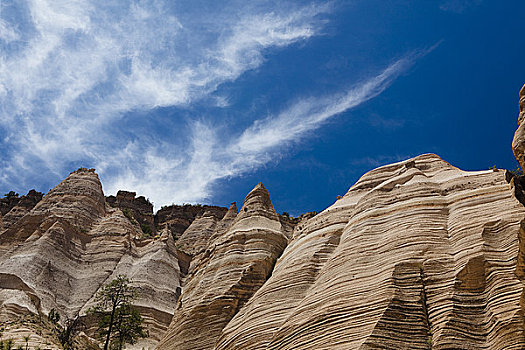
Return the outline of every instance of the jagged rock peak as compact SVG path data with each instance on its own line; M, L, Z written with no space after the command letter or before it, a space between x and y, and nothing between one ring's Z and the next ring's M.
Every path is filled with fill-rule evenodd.
M215 212L208 210L196 218L184 232L177 242L177 248L185 253L189 255L194 256L203 251L206 247L210 238L215 231L217 224L221 219L217 217Z
M435 155L428 154L376 169L364 175L348 193L333 205L306 222L279 258L270 277L223 329L214 350L291 349L295 350L382 349L524 349L522 310L518 307L523 288L513 272L517 253L519 223L525 215L525 209L516 199L504 172L483 171L467 172L454 167Z
M44 196L34 208L17 221L10 226L0 238L0 242L8 242L14 240L23 240L35 233L39 234L48 229L55 224L66 225L74 229L78 232L87 232L96 220L104 216L106 212L105 203L105 199L100 181L93 169L80 168L72 173Z
M79 168L79 169L73 172L65 179L59 183L56 187L49 191L45 197L46 201L55 196L62 196L66 195L71 196L77 196L88 197L102 204L106 201L105 200L101 184L99 178L94 169Z
M9 227L16 222L34 208L37 203L43 198L43 193L37 191L33 189L28 192L28 194L20 197L16 196L5 197L0 199L0 231L3 227L5 229Z
M139 292L135 305L139 308L150 336L134 348L152 348L168 326L181 290L181 275L177 249L172 239L138 239L141 228L122 210L107 206L99 179L94 170L82 168L73 172L52 190L29 212L5 231L0 231L0 325L17 321L20 315L44 315L54 308L61 316L61 320L84 315L87 309L93 305L93 297L99 289L120 274L124 274L132 279ZM93 337L94 325L86 320L86 333ZM34 334L41 325L29 325L23 327ZM134 196L128 204L136 204L139 213L143 208ZM128 194L123 192L120 196L128 198Z
M34 207L42 198L44 194L35 190L36 189L32 189L27 193L29 194L19 197L17 193L13 196L7 196L3 198L0 198L0 214L4 215L8 213L10 210L16 206L21 206L30 209Z
M254 227L264 226L278 232L282 233L282 227L280 223L278 214L276 212L270 199L270 195L268 191L262 183L258 183L249 193L245 198L244 204L233 222L231 229L234 230L243 230L250 229Z
M261 201L262 199L266 205L269 203L271 204L269 192L268 191L262 183L263 182L259 182L248 194L245 198L245 203L249 201L250 199L260 197Z
M228 217L236 216L238 213L238 209L236 203L237 202L232 202L225 216L225 218Z
M260 182L247 196L243 208L237 216L236 204L232 203L228 212L219 224L206 249L202 254L198 254L191 263L190 271L171 324L168 331L159 345L158 349L196 350L212 350L223 328L267 279L273 268L274 263L286 246L287 238L281 231L281 226L270 199L268 192ZM205 217L192 223L188 231ZM187 235L186 231L181 240Z
M217 238L221 236L229 229L236 218L238 214L238 210L237 207L236 202L232 202L228 210L222 219L217 225L215 231L209 240L209 244L215 240Z
M244 218L249 217L255 215L260 215L265 216L272 219L277 219L277 214L270 199L270 195L268 191L260 181L249 193L245 198L244 204L239 213L236 220L238 221Z
M80 168L72 173L44 196L43 200L39 202L33 211L41 212L46 210L49 211L54 211L57 216L63 216L68 217L78 224L91 224L94 218L105 215L105 199L100 180L94 169ZM82 210L78 210L81 206Z

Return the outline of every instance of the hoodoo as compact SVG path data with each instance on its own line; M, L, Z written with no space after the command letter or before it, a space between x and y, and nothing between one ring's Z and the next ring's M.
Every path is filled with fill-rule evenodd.
M197 259L192 262L191 271L178 304L170 327L166 335L159 345L158 349L213 349L223 329L232 318L265 282L271 272L276 259L282 252L286 245L287 238L282 231L280 221L270 200L269 193L260 182L247 196L243 206L227 231L221 235L215 235L215 239L209 243L205 252ZM223 223L234 215L236 208L233 203Z

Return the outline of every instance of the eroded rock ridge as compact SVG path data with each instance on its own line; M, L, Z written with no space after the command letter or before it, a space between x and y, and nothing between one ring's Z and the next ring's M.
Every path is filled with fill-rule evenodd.
M74 172L42 198L41 194L32 191L26 196L5 202L10 206L3 216L3 228L0 232L0 323L8 325L4 332L4 337L33 335L32 344L36 346L40 331L26 329L22 332L16 329L16 319L30 315L46 316L52 308L59 312L63 321L84 315L93 302L93 297L102 286L121 274L127 275L138 289L139 297L135 303L144 318L150 337L134 346L140 350L143 346L152 348L166 331L171 319L181 291L183 275L187 272L187 255L178 249L171 231L167 229L144 233L143 224L155 226L151 203L141 197L136 198L134 193L121 191L114 197L105 198L98 176L93 169L80 169ZM196 213L203 209L198 206Z

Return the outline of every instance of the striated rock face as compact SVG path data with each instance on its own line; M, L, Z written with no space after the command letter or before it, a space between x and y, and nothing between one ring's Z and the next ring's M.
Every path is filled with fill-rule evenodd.
M153 204L143 196L136 197L136 192L118 191L116 196L109 196L105 199L110 206L120 208L131 220L135 220L143 230L151 230L150 235L155 234L155 228L153 210Z
M520 91L519 107L520 111L518 121L519 127L514 136L513 145L513 151L517 161L520 165L522 170L525 169L525 125L525 84ZM520 228L518 237L519 241L519 249L516 267L516 275L522 283L523 287L523 293L520 302L522 313L522 315L525 315L525 216L520 224ZM512 178L511 182L515 187L515 192L518 199L525 205L525 175L521 174Z
M197 217L184 232L177 241L177 248L189 255L194 256L204 251L221 218L217 217L213 211L205 211L202 215Z
M294 237L278 261L270 278L250 299L224 328L214 349L503 349L525 349L523 314L519 306L522 287L514 272L518 250L517 235L525 209L516 199L503 171L464 172L450 165L434 155L423 155L407 161L379 168L366 174L335 204L295 229Z
M514 135L512 146L513 152L515 157L520 165L522 170L525 169L525 122L524 124L525 117L525 84L521 90L519 94L519 109L520 111L518 119L518 124L519 126Z
M28 213L4 231L0 231L0 320L13 320L21 315L34 314L46 315L53 308L60 312L62 320L83 315L92 302L94 296L100 288L120 274L125 274L132 279L139 292L139 298L135 303L141 311L151 337L137 348L154 345L169 325L180 291L180 274L175 244L170 234L156 239L138 239L143 235L139 228L129 220L120 209L107 206L98 177L93 170L79 169L53 189Z
M173 205L161 208L155 215L155 225L159 231L166 230L177 240L198 216L202 216L205 212L209 212L214 216L220 219L224 216L227 211L227 208L215 206L201 205L193 205L188 204L184 205Z
M258 184L247 196L243 206L230 227L224 235L217 235L204 252L193 261L188 280L178 304L169 330L159 345L158 349L213 349L222 330L231 319L261 285L265 282L272 270L274 262L286 246L286 237L282 231L281 224L270 200L268 192L262 184ZM222 221L231 220L236 210L233 206Z
M123 273L132 279L139 292L137 304L151 337L127 349L152 348L157 345L160 350L234 350L413 349L525 349L525 206L525 178L502 171L464 172L431 153L369 171L341 198L320 214L309 213L297 218L276 214L265 186L258 184L246 197L240 212L234 202L229 208L184 205L163 208L153 217L150 203L132 192L121 191L116 197L105 198L96 172L79 168L41 199L37 193L2 202L0 237L0 322L9 336L20 337L30 335L32 347L53 340L54 334L36 331L34 326L53 308L60 312L62 320L85 314L99 288ZM139 222L156 224L158 235L145 239Z
M38 192L33 189L29 191L27 195L21 197L5 198L0 199L0 229L4 228L5 229L7 228L17 221L30 211L43 197L43 193Z

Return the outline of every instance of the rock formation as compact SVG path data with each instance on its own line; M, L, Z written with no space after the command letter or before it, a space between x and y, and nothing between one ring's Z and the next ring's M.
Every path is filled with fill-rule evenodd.
M43 193L38 192L33 189L29 191L27 195L21 197L15 196L7 196L0 199L0 230L3 228L7 228L17 221L31 210L43 197Z
M155 214L155 225L160 231L165 230L171 233L174 239L178 240L184 232L198 216L202 216L205 212L209 212L217 218L222 218L227 211L227 208L215 206L201 205L194 205L187 204L183 205L174 205L163 207Z
M523 180L504 171L463 172L431 154L372 170L366 174L335 204L315 216L307 215L297 220L275 212L267 190L260 183L248 194L240 211L233 202L230 208L174 206L153 217L161 235L145 238L135 215L147 213L135 194L122 192L108 203L94 170L82 169L74 172L39 201L35 193L11 205L2 218L13 217L0 233L0 320L9 325L8 334L32 334L34 344L50 340L28 327L16 329L14 320L21 315L45 315L53 308L60 311L63 319L83 315L93 303L93 297L103 285L120 274L127 274L141 293L136 303L144 318L151 337L136 346L153 346L160 340L159 349L474 349L521 349L525 347L522 291L525 275L525 208L518 200ZM131 218L122 211L127 208L134 214Z
M521 170L525 169L525 117L525 84L520 91L519 109L520 113L518 119L519 126L514 136L514 139L512 144L515 157L521 167ZM522 315L525 315L525 216L520 224L520 228L518 237L519 241L519 249L516 267L516 274L522 283L523 289L522 297L520 303L522 311ZM511 182L515 187L515 192L518 199L525 205L525 175L522 173L512 178Z
M191 256L194 256L203 251L206 247L210 238L215 231L218 223L222 218L217 217L215 213L211 211L207 211L197 217L194 220L177 241L177 247L182 251Z
M278 217L270 200L268 192L262 184L258 184L247 196L243 206L227 232L211 241L204 253L192 262L191 271L176 309L169 331L159 345L158 349L212 349L222 330L231 319L243 306L258 288L262 286L271 272L275 261L285 247L287 240ZM232 218L235 208L231 208L225 219Z
M153 345L165 331L170 322L180 291L180 274L175 243L169 234L153 239L142 239L142 232L120 209L107 206L100 182L93 170L79 169L53 189L31 210L6 229L0 232L0 321L12 320L21 315L47 315L51 309L59 310L62 320L85 314L99 288L120 274L124 274L132 279L139 292L139 297L136 303L144 318L151 337L140 345Z
M335 204L297 228L294 237L278 261L270 278L240 310L224 329L213 349L502 349L521 349L525 347L523 315L518 305L522 288L514 273L518 248L517 234L525 209L515 198L503 171L465 172L453 167L434 155L423 155L407 161L379 168L366 174Z
M519 126L514 135L512 145L512 149L515 157L520 165L521 169L525 169L525 122L524 124L525 116L525 84L520 91L519 96L519 111L518 124Z
M307 213L298 218L276 214L266 187L259 183L247 196L239 213L234 202L229 209L211 206L173 205L153 213L151 203L132 192L121 191L115 196L105 197L94 169L77 169L45 196L34 191L19 198L13 195L0 200L0 320L6 334L18 338L30 334L32 347L47 341L47 349L59 349L50 330L36 331L35 322L54 308L66 319L85 314L98 290L121 273L131 278L139 291L137 304L151 337L129 348L155 347L161 350L217 350L460 349L525 350L525 176L501 170L466 172L454 167L435 155L427 154L375 169L365 174L346 193L322 213ZM520 124L513 142L513 152L523 168L525 157L525 86L520 93ZM86 350L90 344L86 337L77 343ZM144 224L152 229L151 235L144 233Z
M123 212L132 222L136 221L143 232L147 235L153 235L155 232L155 227L153 211L153 204L143 196L136 197L136 192L118 191L116 196L110 196L106 197L106 202L111 206L120 208Z

